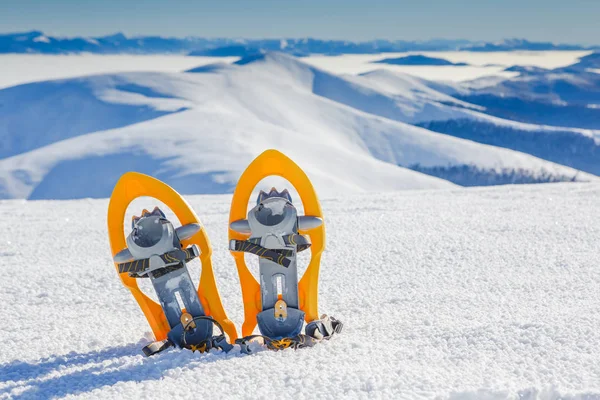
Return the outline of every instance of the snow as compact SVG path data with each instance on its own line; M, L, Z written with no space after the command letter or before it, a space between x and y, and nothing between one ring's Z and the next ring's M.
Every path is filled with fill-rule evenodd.
M263 206L271 211L271 215L283 215L287 202L285 201L278 200L276 201L265 202L264 201Z
M35 42L50 43L50 39L44 35L40 35L40 36L34 38L33 41Z
M200 72L142 72L94 76L14 87L0 92L0 102L5 95L7 105L0 130L5 146L0 150L6 158L0 160L0 198L60 199L109 196L118 176L131 169L162 177L183 193L218 193L231 192L241 172L254 157L268 148L278 148L302 165L313 178L318 189L327 195L346 192L386 191L451 187L449 182L406 169L399 166L443 167L468 165L495 171L510 169L523 170L536 176L545 174L587 181L597 177L521 153L436 133L404 123L418 121L419 112L449 118L473 113L456 99L454 108L440 103L447 95L423 90L423 84L409 79L404 100L366 85L361 77L340 77L312 67L291 56L270 53L259 57L248 58L235 65L220 64L205 68ZM79 177L72 176L73 169L79 171ZM104 110L98 117L98 107Z
M0 235L2 265L8 268L0 281L3 323L0 332L0 399L21 399L58 397L81 398L325 398L557 399L600 397L600 303L598 299L597 244L600 239L600 217L597 211L599 184L552 184L544 185L377 193L327 197L322 201L328 240L321 271L320 311L334 315L346 324L342 334L311 349L278 352L260 351L251 356L241 355L237 349L228 354L216 351L203 355L175 349L148 359L141 356L141 346L150 339L149 327L130 293L120 283L110 258L105 219L108 200L48 201L0 200L3 225ZM240 328L243 317L241 295L233 261L227 249L227 226L230 195L186 197L201 219L211 239L216 280L229 318ZM155 203L139 201L127 212L126 220L144 207L151 210ZM198 278L198 265L192 264L192 278Z
M412 124L428 121L459 119L467 119L485 122L496 127L506 127L522 131L540 131L550 133L558 131L567 132L594 138L600 138L600 131L596 130L560 127L524 123L496 117L484 113L486 108L456 99L449 94L469 94L469 88L471 84L457 84L427 81L407 74L382 69L366 73L356 77L346 77L347 81L360 85L360 94L367 94L367 98L362 105L351 101L357 95L350 97L350 101L342 99L340 101L374 114ZM372 97L383 94L389 97L388 103L393 103L394 111L390 112L388 104L377 104ZM561 74L549 74L547 80L557 82L560 78ZM540 99L550 99L550 94L546 94L546 98L539 94ZM369 93L367 88L373 89L375 93ZM567 76L573 83L576 79ZM509 81L518 82L520 78ZM483 83L476 81L476 86ZM515 89L514 96L519 92ZM538 85L543 84L538 81Z

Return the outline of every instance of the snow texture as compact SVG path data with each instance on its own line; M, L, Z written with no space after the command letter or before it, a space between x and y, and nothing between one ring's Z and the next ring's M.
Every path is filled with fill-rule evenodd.
M600 399L600 308L597 263L600 220L597 202L600 195L599 184L551 184L489 188L412 191L331 197L322 201L328 240L321 271L320 310L343 320L346 329L331 340L308 350L260 351L248 357L237 348L227 355L217 350L205 355L172 349L151 359L142 357L141 348L150 338L149 328L133 297L120 283L111 260L106 231L107 200L42 201L0 200L3 225L0 235L0 262L5 269L0 284L3 323L0 329L0 399L77 398L223 398L248 399L255 398L568 399ZM227 247L227 223L230 195L186 197L200 216L214 247L213 261L218 286L227 312L239 330L244 316L237 274ZM159 204L142 198L127 210L126 221L136 212ZM191 267L193 280L199 276L197 261ZM299 265L307 265L302 254Z

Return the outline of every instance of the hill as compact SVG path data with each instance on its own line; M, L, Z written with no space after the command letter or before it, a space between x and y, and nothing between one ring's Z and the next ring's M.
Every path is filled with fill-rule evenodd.
M309 66L293 57L276 53L266 53L243 59L233 65L220 64L194 72L172 73L131 73L95 76L18 86L0 91L0 103L12 103L0 113L0 136L7 145L2 151L5 158L0 161L0 193L3 198L56 198L107 197L120 174L131 169L161 177L184 193L226 193L232 190L239 175L251 159L267 148L274 147L288 154L305 168L320 190L328 193L450 187L450 182L417 172L452 178L446 170L463 169L455 181L461 184L483 184L594 180L593 176L521 153L480 144L432 132L400 121L414 111L415 106L445 114L468 114L465 107L439 102L444 95L433 91L424 94L405 90L404 98L414 96L420 100L411 103L364 85L352 78L346 79ZM101 117L87 116L88 105L99 103L106 108Z

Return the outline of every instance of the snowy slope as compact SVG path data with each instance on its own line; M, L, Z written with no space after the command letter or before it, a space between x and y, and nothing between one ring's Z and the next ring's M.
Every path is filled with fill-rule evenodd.
M287 153L308 171L319 188L327 193L449 187L448 182L398 167L427 167L472 166L492 174L511 171L558 180L592 180L596 177L523 154L438 134L397 121L371 114L363 110L370 99L390 107L390 113L403 113L410 104L400 104L387 95L308 66L292 57L279 54L268 54L242 60L234 65L222 64L202 67L186 73L133 73L95 76L14 87L0 92L0 101L15 100L4 112L0 111L0 135L9 146L1 151L10 157L0 160L0 196L6 198L56 198L107 197L120 174L132 169L158 176L185 193L222 193L231 191L239 175L252 158L268 148L274 147ZM85 105L94 102L104 104L105 111L101 117L88 118ZM68 93L56 101L56 92L45 88L53 85ZM334 100L340 86L344 91L343 104ZM73 104L65 113L65 97ZM41 93L32 101L29 91L36 92ZM440 110L455 110L440 103ZM103 124L113 129L96 131Z
M600 149L599 110L588 107L596 101L600 75L566 68L552 71L524 73L516 78L498 80L488 79L481 89L481 81L467 84L447 84L427 81L396 72L381 70L346 79L388 96L386 102L368 103L363 108L375 114L411 123L438 132L469 140L524 152L551 161L600 175Z
M312 77L312 90L315 94L372 114L411 124L422 124L440 121L455 120L471 120L490 129L511 130L517 135L535 132L548 135L551 140L553 134L567 134L574 137L595 138L600 142L600 130L595 130L548 126L514 121L486 114L486 107L460 100L460 97L468 97L479 92L473 92L467 87L457 84L427 81L404 73L385 70L377 70L357 76L343 76L332 74L316 68L312 68L289 57L277 54L256 57L255 63L272 63L292 65L294 69L300 70L307 76ZM584 77L574 76L573 80L586 81ZM511 110L507 109L505 114L510 115ZM574 98L582 93L574 93Z
M525 72L516 77L502 81L494 85L485 87L471 93L473 100L477 100L477 96L481 96L485 102L485 96L492 96L502 99L519 99L525 102L542 103L549 107L554 106L555 114L562 114L562 122L556 115L540 113L533 113L527 109L516 115L520 120L527 119L527 110L531 113L531 120L544 120L565 126L582 126L589 126L595 128L600 127L600 123L597 122L597 114L595 124L585 121L577 121L582 116L576 112L576 107L587 107L600 104L600 75L576 66L557 69ZM570 112L572 118L566 118Z
M0 260L7 269L0 282L3 325L0 329L0 399L25 399L57 397L84 398L300 398L583 399L600 398L600 304L598 300L597 244L600 239L597 184L558 184L545 185L353 195L322 200L328 239L321 275L320 309L345 321L345 331L329 342L304 351L260 352L252 356L214 352L204 355L175 351L144 359L139 348L148 341L149 328L131 295L121 286L110 259L105 217L108 200L50 201L0 201L3 225L0 235ZM217 283L228 315L240 329L243 316L237 273L227 249L227 219L230 195L187 197L201 218L212 241ZM129 210L128 217L153 203L139 203Z
M384 70L378 70L348 79L379 92L386 93L395 100L397 105L406 104L405 110L409 110L410 105L421 112L416 117L405 111L391 118L411 123L451 119L468 119L502 128L509 128L526 132L544 132L550 134L554 132L565 132L583 136L600 138L600 130L571 128L567 126L556 127L548 125L520 122L487 114L490 110L474 101L470 102L461 99L475 100L478 95L494 93L498 97L534 96L535 91L545 91L545 94L537 94L538 99L549 102L557 99L549 92L548 87L556 83L552 81L541 84L529 76L503 80L495 85L486 87L480 90L474 90L467 84L454 84L428 81L406 74ZM581 96L596 93L593 87L588 88L589 92L574 93L572 98L579 98L582 102ZM568 79L578 83L583 82L591 86L582 76L568 76ZM519 86L519 82L532 81L531 87ZM516 112L508 107L504 111L506 117ZM513 87L511 92L502 90L504 86ZM572 99L566 99L563 104L571 104ZM568 74L556 74L563 77ZM600 74L596 79L600 83ZM558 86L562 86L563 82L559 82Z
M455 91L462 99L485 107L487 113L500 117L536 124L545 124L563 127L573 127L597 129L600 127L597 106L600 102L600 76L591 69L600 57L600 53L594 53L583 56L569 65L551 68L528 65L514 65L505 70L519 73L518 75L507 79L498 79L484 78L461 84L464 89Z

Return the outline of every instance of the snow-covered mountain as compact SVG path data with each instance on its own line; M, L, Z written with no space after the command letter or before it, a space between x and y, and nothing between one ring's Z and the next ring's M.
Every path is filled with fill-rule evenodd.
M520 38L496 43L475 42L466 40L455 40L437 39L421 41L387 40L375 40L363 42L355 42L343 40L324 40L309 38L253 39L241 39L187 37L183 38L152 36L142 36L128 37L121 33L98 37L55 37L39 31L30 31L4 34L0 34L0 53L31 53L62 54L86 52L104 54L126 53L135 54L191 53L197 55L244 56L257 51L279 51L295 55L320 54L362 54L388 52L465 50L472 51L548 50L579 50L589 48L585 46L529 42Z
M380 60L374 61L374 63L388 64L393 65L418 66L426 66L424 65L433 66L467 66L468 64L463 62L455 63L450 61L443 58L432 57L426 56L419 54L407 55L409 56L387 58Z
M596 180L594 176L521 153L455 138L410 125L419 113L440 114L442 119L469 114L477 108L436 91L423 88L420 80L410 81L401 98L363 84L363 77L340 77L307 65L293 57L277 53L268 53L245 58L235 63L205 66L182 73L130 73L93 76L24 85L0 90L0 137L6 145L1 149L4 159L0 160L0 193L3 198L56 198L107 197L122 172L133 169L162 178L184 193L222 193L231 191L239 175L251 159L267 148L274 147L288 154L304 167L322 193L452 187L448 181L415 172L420 171L462 184L518 183L569 180Z
M487 95L504 98L518 98L526 101L554 105L557 109L568 106L590 108L590 106L600 105L600 74L588 71L584 68L569 67L550 70L540 69L522 69L517 77L504 80L492 86L483 87L471 94L479 97ZM574 115L573 118L562 122L567 126L573 126L577 124L577 119ZM600 128L600 121L596 119L595 128ZM552 112L548 115L542 114L547 118L551 118Z
M582 57L581 57L576 64L571 65L571 69L581 69L585 70L590 69L600 69L600 52L595 52Z
M522 122L511 119L511 113L519 113L519 107L515 110L507 105L499 114L487 103L479 101L480 97L478 90L470 89L469 84L461 85L427 81L402 73L386 70L377 70L357 76L337 76L324 78L322 84L319 78L322 73L316 69L314 92L330 99L375 115L424 127L431 130L474 141L524 152L552 161L596 174L600 174L600 165L598 158L600 147L600 130L594 130L535 124L533 119ZM600 74L584 72L585 75L597 75L589 79L600 79ZM585 108L587 114L598 113L600 110ZM499 101L511 101L500 95L493 98ZM539 104L529 100L527 104L532 108ZM499 86L513 80L504 80L497 85Z
M487 43L477 43L463 48L463 50L483 52L504 51L513 51L518 50L537 51L562 50L578 50L584 48L583 46L566 44L557 44L549 42L534 42L523 39L513 38L515 39L505 39L500 41Z
M579 66L595 60L595 54L591 54L575 65L551 70L528 67L510 67L511 71L518 72L517 77L496 79L485 78L459 85L444 86L437 83L427 85L451 96L455 101L460 100L477 108L462 115L453 116L445 119L435 118L416 124L431 130L479 142L525 152L549 160L600 175L600 74ZM397 84L387 77L386 82L387 87L405 89L404 77L398 79ZM377 72L376 79L382 79Z
M377 70L357 76L340 78L336 87L326 92L322 90L320 94L377 115L417 125L431 130L474 141L524 152L542 158L596 174L600 174L600 75L581 66L591 64L596 57L594 53L584 57L573 66L557 68L553 70L528 66L514 66L506 69L518 75L512 78L488 77L465 83L448 83L427 81L400 72L389 70ZM344 87L352 84L361 85L362 97L347 96Z

